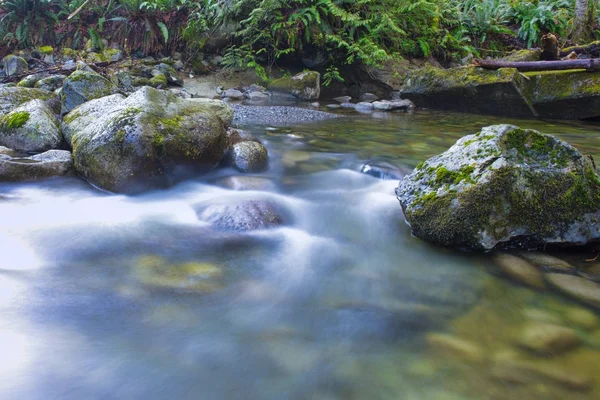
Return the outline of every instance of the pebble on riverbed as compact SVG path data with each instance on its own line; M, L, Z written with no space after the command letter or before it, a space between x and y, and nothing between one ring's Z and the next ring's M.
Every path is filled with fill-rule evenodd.
M543 274L533 265L527 261L519 257L509 254L496 254L493 259L495 263L501 271L511 278L527 286L537 289L544 289L545 286Z
M522 331L517 341L520 346L536 354L547 356L551 356L561 354L574 348L580 344L580 340L577 332L569 328L557 325L546 323L530 323Z

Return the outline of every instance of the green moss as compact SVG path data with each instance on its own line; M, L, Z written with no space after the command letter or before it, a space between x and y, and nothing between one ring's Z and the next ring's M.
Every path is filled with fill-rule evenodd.
M120 143L123 143L125 139L127 133L125 129L122 128L118 130L115 135L115 140Z
M421 162L414 168L419 169L420 169L424 166L425 162Z
M433 184L435 187L439 187L445 184L458 184L461 182L466 180L468 182L473 183L474 181L471 175L474 171L474 166L467 165L462 167L457 171L448 170L447 168L443 166L436 169Z
M12 112L4 116L0 117L0 125L4 129L16 129L21 127L25 125L30 118L30 114L25 111L19 111L15 112Z
M63 56L70 57L74 57L78 54L77 53L75 50L68 48L63 48L61 49L61 53Z
M165 87L168 85L166 77L164 74L160 74L155 76L149 80L149 85L155 88Z
M52 55L54 51L54 49L50 46L42 46L37 48L37 50L41 52L43 54L48 55Z
M132 85L135 87L145 86L148 85L149 81L147 78L141 77L135 77L133 80Z

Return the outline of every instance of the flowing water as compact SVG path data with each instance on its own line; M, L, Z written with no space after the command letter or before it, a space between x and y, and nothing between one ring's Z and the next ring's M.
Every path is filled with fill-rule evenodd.
M497 118L421 111L414 113L373 114L293 127L245 126L270 149L271 167L256 190L236 191L219 184L234 171L225 170L166 189L132 197L104 193L75 178L52 179L40 182L0 185L0 399L324 399L600 399L600 381L594 373L600 354L600 324L596 312L550 291L533 291L499 276L487 256L455 252L429 245L411 236L392 191L398 182L380 180L356 172L365 160L376 158L410 169L419 162L448 148L460 137L493 123L510 122L560 136L586 153L600 157L600 136L597 125L572 122L512 121ZM286 223L278 228L241 233L215 230L197 217L198 205L226 205L249 199L275 203ZM514 344L521 328L531 320L567 321L570 315L586 316L585 328L576 328L582 342L571 351L552 357L533 356ZM512 377L497 371L499 356L524 360L549 372L516 371ZM572 262L583 262L587 255L570 254ZM584 384L571 381L582 374L590 377Z

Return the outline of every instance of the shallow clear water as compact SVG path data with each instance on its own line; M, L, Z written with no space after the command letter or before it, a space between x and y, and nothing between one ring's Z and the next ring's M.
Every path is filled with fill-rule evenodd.
M246 126L268 146L272 162L264 176L276 183L273 190L233 191L214 184L234 172L226 170L164 190L133 197L105 194L74 178L0 185L0 270L0 399L101 399L116 398L239 399L599 399L600 380L592 375L590 386L582 390L543 376L523 385L505 381L492 372L497 353L522 351L513 342L530 315L560 316L585 308L550 291L538 292L517 285L496 274L488 257L436 248L411 236L392 191L398 182L378 180L356 172L366 159L388 160L408 169L428 157L443 151L462 136L507 119L421 111L411 114L367 115L296 127ZM234 203L245 199L270 201L278 206L287 222L280 228L244 233L216 231L196 216L197 205ZM586 153L600 157L599 126L577 122L507 121L562 137ZM523 358L586 373L597 368L600 325L580 332L585 341L576 350L547 360L522 353ZM455 353L431 344L431 332L449 333L475 344L482 355L474 361L468 351ZM572 262L583 262L589 254L568 254Z

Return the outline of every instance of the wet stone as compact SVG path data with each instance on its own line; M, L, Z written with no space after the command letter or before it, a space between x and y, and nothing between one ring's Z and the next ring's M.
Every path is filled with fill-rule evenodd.
M546 274L547 281L555 288L565 294L577 300L596 307L600 307L600 284L588 280L577 276L555 273Z
M551 271L567 273L573 272L576 270L574 266L563 260L559 258L552 256L548 254L536 252L519 252L518 255L523 258L530 262L547 271Z
M497 254L492 258L501 271L511 278L527 286L537 289L543 289L545 286L543 275L536 267L527 261L513 255L507 254Z
M477 345L469 341L462 339L450 334L440 333L429 333L424 337L427 344L437 352L450 356L455 357L462 361L473 362L479 362L483 360L484 356L483 350Z
M518 338L518 345L537 354L548 356L561 354L572 349L580 344L580 340L577 332L572 329L556 325L544 323L532 323L525 327Z

